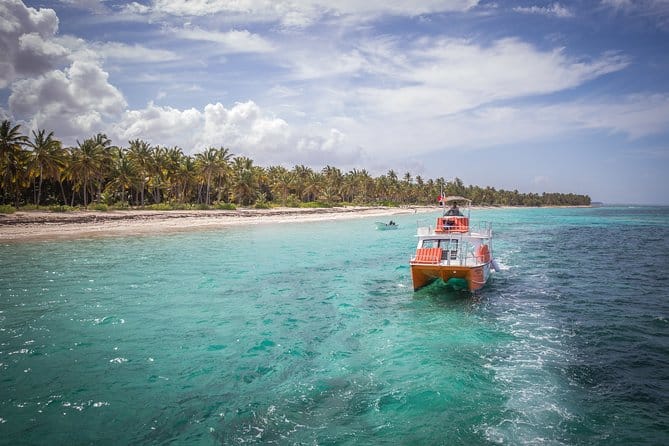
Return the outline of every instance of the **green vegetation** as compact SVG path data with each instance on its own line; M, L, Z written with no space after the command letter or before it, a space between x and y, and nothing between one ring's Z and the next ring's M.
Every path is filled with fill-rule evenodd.
M72 147L63 147L51 131L48 135L45 130L33 131L31 139L20 133L20 126L5 120L0 126L0 206L0 212L7 213L18 207L32 206L36 209L43 205L54 211L63 212L79 206L102 211L138 207L160 210L189 209L234 209L238 206L269 208L273 206L306 207L329 207L347 204L385 206L416 205L434 205L442 190L447 195L467 196L476 205L542 206L559 205L590 205L590 196L557 193L527 194L514 191L497 190L493 187L465 186L458 177L453 180L414 178L408 171L400 178L393 169L378 177L373 177L364 169L354 169L346 173L329 165L318 171L300 164L290 169L280 166L259 167L250 158L233 155L228 148L209 148L193 156L185 155L180 147L169 148L151 145L139 139L128 142L128 147L116 147L105 134L98 134Z
M215 205L216 210L217 209L224 210L235 210L237 209L235 205L231 203L219 203Z

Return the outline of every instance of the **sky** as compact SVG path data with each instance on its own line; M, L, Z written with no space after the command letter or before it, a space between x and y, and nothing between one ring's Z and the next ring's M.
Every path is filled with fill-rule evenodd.
M464 183L529 193L555 192L585 194L604 203L669 204L669 0L486 1L482 0L149 0L130 2L111 0L0 0L0 117L21 125L25 134L37 129L51 131L68 146L103 132L119 147L139 138L153 145L179 147L188 155L210 147L227 147L234 155L251 157L257 165L308 166L318 170L330 164L345 171L364 168L375 177L393 170L401 177L461 179Z

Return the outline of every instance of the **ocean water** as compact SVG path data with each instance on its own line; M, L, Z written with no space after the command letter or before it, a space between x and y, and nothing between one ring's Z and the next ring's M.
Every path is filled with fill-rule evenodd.
M435 285L413 293L408 262L415 248L416 215L397 216L398 231L376 231L371 218L335 222L265 225L171 234L0 245L0 444L198 444L365 445L388 444L435 445L669 445L669 207L603 207L587 208L474 210L471 218L494 221L494 255L503 268L476 296Z

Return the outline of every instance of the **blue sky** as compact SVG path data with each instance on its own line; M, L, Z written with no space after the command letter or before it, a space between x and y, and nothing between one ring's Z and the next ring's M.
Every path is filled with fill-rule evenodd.
M304 164L319 169L329 164L345 170L364 168L376 176L391 170L425 178L458 178L469 184L529 192L572 192L590 195L595 202L669 204L669 0L531 1L420 0L299 0L173 1L58 0L40 1L0 0L0 118L22 124L24 130L46 128L68 145L103 131L121 147L135 137L166 147L178 146L191 155L209 146L229 148L234 154L252 157L259 166Z

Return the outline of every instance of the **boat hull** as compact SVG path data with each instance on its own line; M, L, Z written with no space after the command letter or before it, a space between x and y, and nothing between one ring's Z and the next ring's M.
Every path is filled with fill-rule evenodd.
M478 290L485 285L490 275L490 262L481 265L468 267L449 265L449 266L425 264L411 264L411 272L414 292L430 284L440 278L443 282L447 283L453 279L460 279L466 281L468 290L473 292Z
M396 224L389 224L387 223L377 222L375 223L377 230L394 230L398 229L398 225Z

